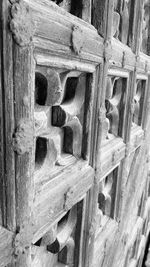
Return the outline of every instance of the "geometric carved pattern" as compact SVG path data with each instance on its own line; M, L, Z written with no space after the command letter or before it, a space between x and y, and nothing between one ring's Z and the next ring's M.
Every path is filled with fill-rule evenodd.
M81 157L82 147L82 135L84 111L85 92L86 80L86 74L76 71L52 70L54 69L45 68L36 72L35 79L35 126L36 138L35 161L36 170L42 166L46 165L50 167L58 166L64 166L72 162Z
M80 243L79 238L81 229L80 228L80 222L79 223L78 220L78 216L80 221L81 217L82 217L81 212L82 214L82 202L81 202L76 205L72 207L72 209L67 212L58 222L59 223L54 224L46 234L34 244L36 246L34 247L39 247L48 253L47 258L48 256L49 263L51 267L61 266L64 267L69 266L67 267L75 266L75 262L77 262L77 259L75 259L75 248L77 245L76 251L80 247ZM37 257L36 255L33 262L33 266L36 266L36 261ZM76 239L76 235L78 235L77 237Z
M107 128L106 138L109 139L111 133L112 134L115 136L119 136L122 137L123 123L124 108L124 104L126 84L126 79L122 78L109 76L107 79L107 84L105 102L106 114L108 129Z
M132 5L131 0L120 0L122 1L115 0L114 7L113 25L113 33L112 33L115 38L119 39L122 43L127 44L129 43L129 29L130 25L129 24L129 20L131 23L130 17L130 13L132 9Z
M57 127L64 128L64 142L63 146L64 150L66 153L70 153L77 157L81 157L81 153L82 131L82 127L81 123L82 119L82 115L80 116L82 107L84 102L84 91L85 87L81 87L84 82L84 76L79 76L81 75L77 72L73 72L75 73L70 73L66 75L65 76L63 82L65 88L64 91L64 95L62 103L60 105L54 106L52 108L52 125Z
M59 262L63 264L65 264L61 266L67 266L65 265L71 266L73 266L74 262L74 254L75 244L74 235L77 218L77 206L73 207L71 211L69 211L58 223L56 231L55 229L56 238L52 243L46 244L47 246L47 250L53 254L57 254L57 262ZM47 235L42 239L42 243L45 243L47 240L47 236L49 235Z
M145 90L146 82L143 80L137 79L136 82L136 90L134 98L134 102L133 117L132 121L137 125L141 126L143 117L143 107L145 95Z
M102 180L99 185L98 203L99 208L102 212L102 214L112 218L114 218L115 204L115 196L117 184L117 182L118 168L115 169L109 174L105 177Z

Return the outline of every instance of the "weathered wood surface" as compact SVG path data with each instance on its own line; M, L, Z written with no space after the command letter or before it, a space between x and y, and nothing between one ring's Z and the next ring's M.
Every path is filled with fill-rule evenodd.
M13 246L12 248L13 242L13 233L7 230L2 227L0 227L0 241L1 239L0 246L0 266L2 267L6 266L11 263L12 259L13 251Z
M0 11L2 15L1 63L0 95L2 99L0 109L0 135L3 145L0 151L1 175L1 189L4 193L1 203L0 221L5 227L14 231L13 256L15 260L15 266L22 267L36 266L41 267L55 266L104 267L123 267L136 266L141 267L147 238L150 230L148 221L150 216L149 195L149 128L150 92L149 87L150 61L149 56L141 52L140 38L142 26L142 14L143 0L139 1L82 1L77 6L76 1L62 0L55 1L39 0L6 1L2 0ZM12 255L7 248L8 258L8 264ZM10 245L12 233L10 233Z
M2 88L2 96L1 100L3 105L3 127L2 127L4 139L3 142L4 147L3 149L4 153L3 157L4 161L2 165L4 169L3 175L0 177L3 181L3 185L0 190L3 190L3 225L10 230L15 230L16 223L15 220L15 171L14 154L12 144L12 137L14 129L14 114L13 91L13 74L12 43L12 35L10 32L8 25L9 12L10 8L10 3L7 1L2 1L0 10L1 14L1 46L3 53L1 53L2 57L1 60L1 64L2 72L1 70ZM7 190L4 189L7 187Z

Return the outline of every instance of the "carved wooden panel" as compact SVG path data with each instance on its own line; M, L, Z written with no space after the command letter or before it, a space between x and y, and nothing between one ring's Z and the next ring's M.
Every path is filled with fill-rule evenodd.
M138 79L136 81L136 91L134 97L133 117L132 121L137 125L142 126L142 124L144 113L143 115L144 111L144 107L146 92L146 80L142 80Z
M107 219L106 217L114 219L115 215L115 203L116 199L117 183L118 178L119 180L118 173L118 168L115 169L101 180L99 184L99 189L97 207L97 218L99 221L99 226L97 223L97 227L103 227L105 222Z
M126 96L127 80L124 78L109 76L107 80L106 98L105 101L106 113L106 117L108 121L108 132L106 138L107 139L111 138L111 135L123 137L123 131L124 113Z
M135 1L125 0L120 0L122 1L115 0L114 3L114 7L113 22L113 26L112 35L116 38L120 40L123 44L131 45L131 36L133 26L133 22L134 16L133 17L134 11L134 7Z
M141 143L143 139L145 123L146 111L145 107L147 100L146 98L147 94L147 77L141 76L143 75L138 74L136 79L134 95L133 94L132 109L132 117L131 136L131 143L134 148L138 147Z
M100 155L100 159L101 163L97 163L101 165L100 169L101 177L110 171L116 165L121 161L125 154L125 140L126 130L125 126L126 122L126 108L128 96L128 73L123 73L109 69L109 74L106 82L105 103L105 108L103 108L104 112L103 119L100 113L100 117L102 121L101 136L101 146L99 151Z
M35 155L35 171L42 169L49 168L51 173L59 172L61 168L63 168L75 162L81 158L86 156L82 150L82 146L85 140L83 141L84 110L85 100L85 93L87 77L87 74L76 71L55 70L50 68L39 68L35 75L35 130L36 134Z
M46 259L47 265L48 263L52 267L61 265L62 266L77 266L79 259L78 257L81 244L81 239L80 237L81 233L82 219L83 205L83 201L82 201L76 205L63 216L57 223L53 225L47 233L39 240L34 244L33 249L33 259L32 263L34 267L37 264L42 267ZM40 260L40 254L44 252L45 260L41 257Z
M60 66L56 68L44 66L37 66L35 73L34 111L35 125L35 164L34 177L35 187L34 210L34 221L35 225L33 242L35 243L50 226L54 221L76 204L91 187L94 177L93 170L89 165L89 143L91 132L90 128L92 115L93 87L92 78L93 74L80 70L70 70ZM54 197L58 194L57 199Z
M11 267L13 262L18 267L74 267L134 267L141 267L144 249L150 229L150 211L149 198L150 192L148 169L149 128L148 124L150 108L150 95L149 91L150 81L149 36L149 1L144 1L143 16L142 11L143 1L132 0L78 0L34 0L8 1L2 0L0 6L1 23L0 28L0 47L2 51L0 58L0 94L2 107L0 107L0 143L4 143L0 151L0 172L3 176L1 180L1 202L3 206L0 213L0 223L12 231L10 235L10 244L14 235L12 254L8 258ZM0 267L6 265L0 262ZM141 42L140 30L143 38ZM6 256L3 261L7 263Z

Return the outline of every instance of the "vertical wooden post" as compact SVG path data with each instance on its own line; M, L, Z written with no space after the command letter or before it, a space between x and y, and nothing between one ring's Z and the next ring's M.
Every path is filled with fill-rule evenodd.
M16 248L17 262L16 266L21 267L30 266L31 262L31 255L30 248L32 237L32 211L33 189L33 181L34 159L34 128L33 111L34 99L33 95L34 91L34 69L33 50L32 46L22 48L15 44L14 51L14 89L15 111L15 123L14 144L14 148L16 152L15 160L16 166L16 222L18 234L16 236Z
M3 218L3 225L10 230L15 230L15 172L14 157L14 153L12 143L12 137L14 129L14 110L13 87L13 69L12 48L13 50L12 43L12 35L10 32L8 24L9 19L10 3L7 1L1 1L1 11L2 29L2 33L1 37L2 39L1 43L2 47L2 60L1 64L2 68L2 90L3 112L3 132L4 140L3 138L4 152L3 156L4 162L4 169L3 182L3 186L5 186L3 197L3 203L5 207L3 207L3 211L5 211Z
M16 200L16 235L14 243L14 250L16 266L23 267L31 266L31 252L32 230L32 216L33 192L33 182L34 160L34 86L35 66L33 57L32 34L34 30L34 26L33 26L29 8L22 2L17 3L13 3L10 11L11 17L9 26L13 36L14 41L11 45L13 50L13 55L12 59L13 63L13 79L11 76L11 83L13 83L13 99L12 103L14 104L14 128L12 138L12 145L15 155L15 184L16 188L15 192ZM10 118L6 120L10 123Z

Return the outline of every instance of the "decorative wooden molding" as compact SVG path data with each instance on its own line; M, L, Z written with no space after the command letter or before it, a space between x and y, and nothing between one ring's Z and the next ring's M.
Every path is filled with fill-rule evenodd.
M80 27L76 26L73 26L72 35L72 47L74 52L78 55L80 54L84 45L84 36L83 31Z
M10 29L12 32L14 39L19 46L23 47L27 46L31 43L35 30L35 25L32 19L32 18L29 7L26 5L25 5L23 1L19 1L18 3L16 2L13 3L11 9L11 14L12 18L10 22Z
M23 119L19 124L17 127L13 137L13 143L14 151L18 152L17 153L17 154L22 155L26 152L29 152L31 147L32 147L33 143L33 122L28 119Z

